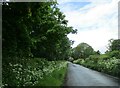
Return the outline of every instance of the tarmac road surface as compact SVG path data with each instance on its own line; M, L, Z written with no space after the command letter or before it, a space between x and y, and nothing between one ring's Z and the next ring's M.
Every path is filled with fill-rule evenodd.
M99 88L97 87L102 88L100 87L104 88L102 87L107 88L120 88L120 83L119 79L109 75L95 71L87 68L80 65L74 64L70 62L68 64L68 69L66 77L65 81L66 79L64 86L68 86L72 88L74 87L72 86L82 86L79 88L86 88L85 86L87 86L87 88L91 88L89 87L92 86L90 87L93 88L94 85L94 88Z

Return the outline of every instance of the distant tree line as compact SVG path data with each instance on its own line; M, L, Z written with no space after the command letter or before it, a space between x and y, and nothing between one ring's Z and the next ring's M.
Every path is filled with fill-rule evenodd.
M94 50L91 46L86 43L80 43L80 44L76 46L76 47L72 49L72 55L71 56L75 59L81 59L79 58L84 59L89 58L89 56L95 55L99 55L102 53L98 50L99 51L94 51ZM108 50L104 53L109 54L110 57L113 57L120 58L120 39L111 39L109 40L108 49Z

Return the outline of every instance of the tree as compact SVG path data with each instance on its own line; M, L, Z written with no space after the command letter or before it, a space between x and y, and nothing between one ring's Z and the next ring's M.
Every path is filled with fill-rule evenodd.
M120 39L117 39L115 40L112 39L108 41L110 42L109 45L109 51L113 51L116 50L120 51Z
M98 49L95 53L99 55L101 54L101 53Z
M36 67L38 63L34 60L30 60L30 59L39 58L50 60L60 60L67 59L70 55L71 46L72 42L68 39L67 35L70 33L76 33L77 30L73 30L73 28L67 26L67 20L65 20L65 16L60 10L57 6L57 2L51 2L36 2L30 3L32 2L28 2L22 3L24 2L19 3L15 2L7 2L2 4L2 17L3 15L2 24L3 29L2 34L3 32L2 41L3 45L2 50L3 58L2 62L3 72L3 84L7 84L9 86L14 85L14 83L20 83L20 85L18 86L23 85L23 84L24 75L21 75L27 72L23 69L30 69L26 63L32 63L28 61L34 61L32 62L36 65L33 67ZM21 82L15 80L8 82L14 77L11 77L15 75L12 69L16 63L16 65L20 64L23 68L18 77L22 78L21 79ZM48 63L46 65L46 60L41 60L40 59L41 63L39 63L40 69L38 66L37 70L41 69L43 72L43 66L47 65ZM15 69L19 68L18 65ZM33 71L35 70L31 69L33 73Z
M10 3L11 2L7 3L3 3L2 7L3 11L2 16L3 14L3 41L3 57L14 57L12 56L19 57L30 57L28 56L43 58L48 58L46 59L51 60L58 59L68 57L71 47L70 48L71 42L67 37L68 34L71 33L75 33L77 32L76 28L74 31L72 27L68 27L67 24L67 22L69 21L65 20L65 16L60 10L57 6L57 3L55 2L43 2L35 3L37 2L32 3L26 2L28 3L18 3L14 2Z
M94 51L92 47L86 43L80 43L78 46L73 49L73 55L72 56L77 59L79 58L83 58L84 59L88 57L90 56L88 55L94 54Z
M109 44L108 51L105 53L107 54L111 57L116 57L118 60L120 56L120 39L114 39L116 40L112 39L110 41L109 39Z

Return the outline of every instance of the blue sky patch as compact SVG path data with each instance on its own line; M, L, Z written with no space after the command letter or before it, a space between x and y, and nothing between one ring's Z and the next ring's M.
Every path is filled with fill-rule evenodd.
M68 11L67 7L68 8L70 9L68 10L76 10L81 8L89 4L91 4L91 2L66 2L64 3L58 5L58 6L61 10L62 11L66 11L67 10Z

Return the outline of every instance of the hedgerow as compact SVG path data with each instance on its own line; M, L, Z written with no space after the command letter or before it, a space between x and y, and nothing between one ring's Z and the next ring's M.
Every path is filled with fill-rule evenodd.
M104 55L92 55L88 58L84 59L79 59L75 61L74 62L74 63L79 64L92 69L105 73L107 73L107 74L115 76L120 78L120 59L115 57L112 57L107 54L102 54Z

